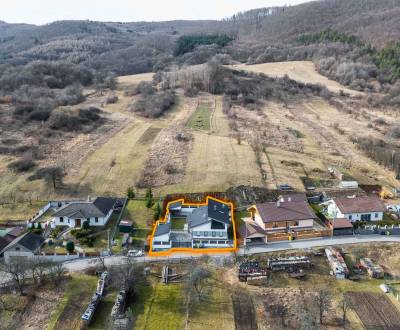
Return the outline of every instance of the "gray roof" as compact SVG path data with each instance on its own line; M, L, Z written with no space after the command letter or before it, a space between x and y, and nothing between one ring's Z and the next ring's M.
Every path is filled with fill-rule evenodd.
M6 251L10 248L18 244L33 252L37 251L42 245L43 244L45 240L42 236L35 234L31 232L27 232L26 234L22 235L14 240L1 251L1 253L5 252Z
M230 207L224 203L219 202L212 199L208 199L208 217L214 220L228 224L230 224Z
M158 225L155 233L154 236L160 236L169 233L171 228L171 224L169 223L159 223Z
M208 208L207 206L203 206L196 209L194 209L192 213L187 216L187 221L190 228L198 226L208 222L209 221L208 214Z
M54 213L54 217L66 217L74 219L80 218L101 217L106 216L113 207L117 199L113 198L97 197L94 202L73 202L64 206Z

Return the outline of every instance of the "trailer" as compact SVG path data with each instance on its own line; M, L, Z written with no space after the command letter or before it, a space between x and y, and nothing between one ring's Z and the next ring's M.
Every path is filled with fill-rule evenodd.
M349 274L349 271L345 261L341 253L338 249L331 247L325 249L325 254L326 256L331 269L331 274L335 276L338 279L344 279L348 278Z

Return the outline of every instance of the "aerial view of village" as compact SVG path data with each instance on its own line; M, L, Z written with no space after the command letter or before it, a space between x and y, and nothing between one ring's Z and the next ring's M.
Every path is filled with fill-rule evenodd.
M31 3L5 0L0 11L0 330L135 330L222 330L335 329L400 330L400 2L396 0L240 0L228 2L181 0L135 2L116 0L112 3L71 0L36 0Z

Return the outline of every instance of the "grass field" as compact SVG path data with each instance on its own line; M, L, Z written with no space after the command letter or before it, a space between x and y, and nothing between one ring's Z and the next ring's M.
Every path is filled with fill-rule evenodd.
M338 82L331 80L320 74L316 71L315 66L311 61L293 61L289 62L276 62L251 65L241 64L232 66L233 68L241 70L259 73L263 73L272 77L282 77L287 74L292 79L305 83L320 84L325 86L333 92L337 93L341 90L354 96L359 95L363 95L363 93L353 90L339 84Z
M184 297L181 285L175 284L165 285L157 281L157 282L150 284L142 284L138 289L132 309L135 316L135 322L134 329L147 330L172 329L184 329L185 312L184 307Z
M89 303L92 296L93 295L97 285L98 278L93 276L79 275L73 275L72 278L66 286L64 296L52 315L47 328L49 330L76 330L80 329L81 323L81 315Z
M153 216L154 211L150 208L150 209L146 207L146 202L139 200L129 200L123 213L122 219L133 221L134 227L141 229L147 229L151 228L150 223L152 222Z
M15 220L23 220L25 221L34 216L39 210L42 207L47 203L45 202L37 202L33 201L32 203L26 202L28 203L22 203L8 204L0 205L0 225L2 221Z
M192 116L190 118L187 124L187 126L193 129L194 129L207 132L209 131L211 126L210 124L210 120L212 112L211 106L207 104L199 104L196 110Z
M216 283L210 288L205 293L199 302L197 297L192 297L189 314L189 329L193 330L212 329L218 330L221 329L228 330L230 329L235 330L234 316L230 291L225 284Z

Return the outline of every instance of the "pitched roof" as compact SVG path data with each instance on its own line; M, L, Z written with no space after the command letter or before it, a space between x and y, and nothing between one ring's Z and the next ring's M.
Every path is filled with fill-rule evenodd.
M230 223L230 208L227 204L217 201L213 199L209 198L208 201L208 217L217 221L222 222L228 224Z
M154 236L160 236L169 233L171 228L171 224L169 223L159 223L156 229Z
M305 193L298 192L300 193L294 193L286 194L279 196L279 199L283 200L283 202L307 202L307 197Z
M2 251L10 242L10 241L3 237L0 237L0 251Z
M55 212L53 216L57 217L61 217L65 216L71 218L83 218L98 217L102 217L106 216L113 207L117 199L113 198L101 197L97 197L94 202L73 202L64 206Z
M21 226L19 226L12 228L7 234L7 235L15 237L17 237L24 233L26 229L27 228L25 228Z
M293 221L300 220L313 219L317 217L307 202L267 202L269 203L257 204L256 203L256 207L264 223L276 222L285 221Z
M333 228L336 229L353 228L353 226L351 222L346 218L337 218L333 220Z
M7 245L1 252L2 253L12 247L18 244L33 252L34 252L39 248L41 247L45 240L42 236L35 234L31 232L28 232L23 235L17 238Z
M208 208L207 206L203 206L196 209L194 209L192 213L188 214L187 219L188 225L190 228L198 226L208 222L209 221L208 212Z
M265 235L266 234L264 229L263 229L255 223L249 222L245 222L245 224L239 227L239 234L243 237L249 237L256 234L263 235Z
M104 197L98 197L94 200L93 204L105 215L107 215L110 210L110 208L111 210L118 199L114 198Z
M365 196L360 197L348 198L347 197L333 198L333 200L342 213L346 214L351 213L379 212L385 212L385 206L383 202L379 198L375 197Z

